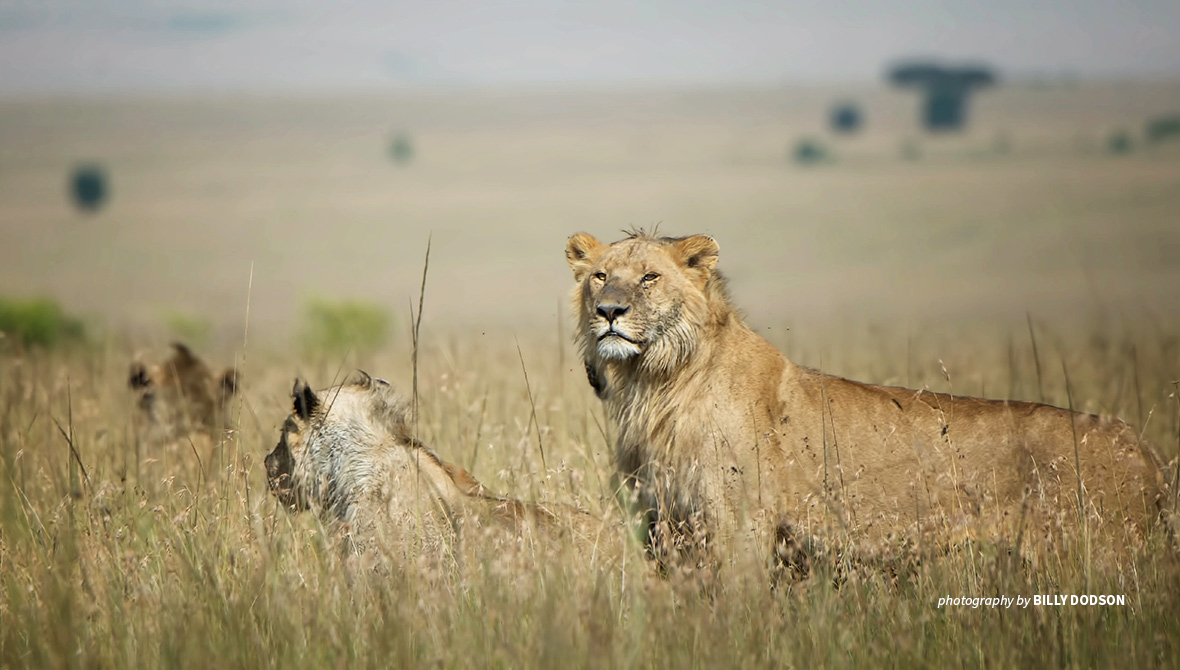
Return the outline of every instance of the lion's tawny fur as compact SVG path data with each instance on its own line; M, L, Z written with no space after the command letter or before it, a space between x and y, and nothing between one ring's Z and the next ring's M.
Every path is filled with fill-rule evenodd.
M230 402L236 393L238 384L238 375L232 367L215 374L185 343L172 343L173 354L161 363L148 364L138 359L130 367L128 385L136 396L137 419L136 424L141 437L150 442L166 442L187 437L195 433L215 438L215 433L228 427L230 416Z
M363 373L352 382L314 392L303 381L296 381L292 414L285 421L278 444L265 460L269 488L290 510L313 509L330 522L341 522L355 545L371 543L404 563L423 556L436 560L455 556L458 542L492 531L514 537L538 535L549 539L571 535L574 542L607 544L601 521L569 505L527 502L494 495L466 470L442 460L414 436L412 405L387 382Z
M718 246L710 237L668 238L639 233L607 246L584 232L569 238L566 254L577 284L573 296L578 338L590 380L617 432L616 457L619 472L631 485L641 510L649 511L653 539L713 547L727 557L745 545L765 556L784 536L866 547L900 544L943 547L971 536L1022 543L1030 552L1085 531L1108 546L1136 542L1159 513L1166 489L1157 458L1125 423L1035 403L994 401L859 383L797 366L744 324L728 298L723 277L717 272Z

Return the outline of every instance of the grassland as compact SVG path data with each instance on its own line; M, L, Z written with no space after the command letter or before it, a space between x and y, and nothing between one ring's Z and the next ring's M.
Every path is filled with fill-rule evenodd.
M861 139L837 142L838 162L811 170L783 159L792 137L817 131L830 91L425 94L390 100L29 102L0 104L0 294L50 294L90 318L90 343L26 350L5 338L0 349L0 667L451 667L1180 666L1180 562L1163 537L1123 564L1089 570L1084 547L1029 568L991 544L927 559L898 583L876 574L837 586L822 573L800 587L771 589L760 570L730 575L713 591L654 575L635 547L623 565L599 566L574 553L473 565L442 574L373 574L350 567L316 518L286 514L267 494L261 464L288 409L291 379L296 373L323 387L359 366L408 390L413 375L407 304L417 297L427 236L433 235L419 371L423 439L500 493L609 511L613 503L609 431L569 343L563 239L578 228L601 235L633 223L716 235L736 299L759 330L795 361L854 378L959 393L1038 400L1122 416L1171 459L1178 455L1180 354L1180 157L1171 148L1116 157L1102 154L1100 139L1113 127L1131 127L1175 98L1175 84L1002 92L980 100L974 132L925 144L924 159L906 163L898 156L911 100L869 90L871 128ZM189 331L209 332L202 354L241 369L243 390L228 439L153 447L136 441L125 371L136 350L161 349L179 312ZM369 300L398 315L395 335L376 351L327 356L297 346L306 298L320 295ZM71 213L63 193L67 167L96 156L106 159L115 181L111 206L91 218ZM1126 607L936 608L939 596L1029 596L1040 593L1125 594ZM383 153L391 131L408 126L418 146L413 164L397 167ZM1011 152L988 153L1000 130L1011 137Z
M4 357L2 394L4 487L0 544L0 660L13 667L235 666L248 667L460 666L643 667L917 665L1102 667L1124 662L1155 668L1177 664L1180 565L1162 537L1154 539L1152 552L1116 567L1087 571L1084 549L1030 569L989 545L924 560L917 573L896 584L881 574L836 587L822 573L800 588L770 590L765 573L734 574L715 593L655 577L636 549L624 565L600 566L568 552L538 563L525 551L507 565L496 559L449 574L373 574L351 567L315 518L285 514L266 494L260 463L285 412L286 364L248 352L242 367L250 383L232 437L219 446L198 441L149 451L132 438L129 396L122 387L127 351L112 345L104 349ZM572 502L598 513L612 505L609 452L596 402L554 339L522 342L549 468L543 468L522 371L512 346L459 339L426 347L422 353L423 435L448 458L467 465L493 489L522 497ZM1175 366L1176 335L1138 339L1093 331L1086 342L1064 345L1075 399L1134 418L1142 399L1148 429L1167 454L1175 455L1176 400L1168 398L1164 356ZM970 356L976 363L955 368L957 389L997 368L1014 372L992 384L1038 395L1029 342L1016 342L1011 366L1005 341L989 346L937 346L940 355ZM939 596L1029 596L1040 593L1126 594L1125 607L1051 607L1005 610L936 607ZM848 354L868 360L858 377L903 378L905 351L879 344L868 333ZM404 346L366 364L398 381L409 379ZM309 375L328 384L341 362L325 360L309 366ZM1049 399L1060 398L1065 388L1048 383ZM923 344L914 355L924 361L933 354Z

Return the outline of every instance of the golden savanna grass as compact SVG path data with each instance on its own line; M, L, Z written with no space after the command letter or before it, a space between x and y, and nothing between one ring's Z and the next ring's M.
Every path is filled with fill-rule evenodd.
M286 365L261 361L243 368L251 379L233 433L198 465L196 454L178 444L163 452L141 453L130 438L131 400L121 387L126 351L114 344L103 349L53 354L6 354L3 363L4 468L0 643L5 664L16 666L234 665L238 666L407 665L677 666L854 664L859 663L1005 665L1046 661L1068 665L1175 664L1178 563L1165 537L1152 537L1148 551L1112 569L1088 570L1084 546L1078 546L1029 571L999 547L979 543L953 555L930 558L897 584L885 573L838 584L821 572L798 588L770 590L765 573L755 567L706 592L691 582L656 578L637 550L617 569L589 569L587 557L573 553L539 564L522 552L511 564L489 555L485 566L449 573L376 573L351 569L330 532L311 515L291 516L267 495L260 459L275 441ZM555 337L530 342L525 356L549 468L542 468L528 394L511 344L485 345L460 338L422 351L422 436L503 494L568 502L599 512L612 505L608 446L597 401L560 357ZM1065 355L1075 402L1133 417L1142 398L1150 436L1174 457L1175 406L1163 370L1174 364L1178 339L1170 334L1125 336L1097 329L1085 341L1064 343L1060 352L1042 341L1041 356ZM1128 606L1001 611L934 608L940 595L1027 595L1036 593L1108 593L1128 595ZM995 381L1026 395L1038 385L1028 341L999 342L983 349L939 349L942 356L980 361L950 368L962 379L977 377L1011 354L1013 378ZM859 351L878 349L875 368L900 378L905 352L864 335ZM404 346L375 362L405 378ZM1065 392L1050 380L1043 383L1051 400ZM915 360L930 360L923 344L913 353Z
M1180 562L1162 532L1117 565L1095 566L1080 543L1027 567L998 544L978 543L925 559L910 573L822 568L801 584L772 588L763 566L748 566L704 587L692 576L659 577L634 544L609 568L574 549L506 552L457 567L425 561L400 572L359 569L340 549L337 530L310 514L289 515L267 491L262 458L275 446L296 375L323 389L363 368L410 393L415 375L408 303L417 303L427 236L433 233L417 369L420 439L500 495L572 504L596 514L615 510L613 439L571 340L564 239L579 229L613 240L617 228L663 221L664 234L710 233L719 239L734 298L755 328L796 363L859 380L961 394L1034 400L1122 417L1172 461L1180 438L1180 269L1174 212L1180 204L1180 162L1171 148L1116 158L1101 155L1098 138L1169 103L1175 84L981 95L973 134L928 146L925 160L904 164L897 155L913 101L870 91L882 120L819 172L784 165L784 149L822 113L831 92L747 91L573 96L450 94L386 101L37 102L0 104L0 291L55 294L69 310L107 321L89 345L27 350L0 339L0 667L669 667L966 666L1177 667L1180 660ZM201 357L239 372L224 441L137 442L127 368L137 350L166 348L159 326L164 306L214 323ZM318 356L298 346L297 313L312 294L379 302L395 314L395 336L379 350ZM79 220L63 204L62 177L78 151L109 156L115 195L104 212ZM1126 607L935 608L940 596L1030 596L1038 593L1125 594ZM391 114L416 131L415 163L395 168L384 155ZM1000 157L983 151L1006 128L1013 151Z

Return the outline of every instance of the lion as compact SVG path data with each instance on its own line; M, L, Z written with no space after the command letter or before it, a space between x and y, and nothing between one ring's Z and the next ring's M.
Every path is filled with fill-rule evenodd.
M293 512L312 510L327 522L342 528L355 554L374 547L404 566L421 557L436 561L457 557L460 540L492 538L493 543L565 538L570 534L577 547L609 557L609 528L590 514L568 505L527 502L494 495L466 470L443 460L414 436L412 406L390 383L363 373L345 384L314 392L303 380L295 380L292 412L282 425L279 441L264 460L269 489L283 506Z
M162 363L147 365L137 360L131 364L128 381L129 387L135 392L140 419L137 423L143 436L150 441L165 442L185 438L194 433L214 438L217 432L227 428L230 416L229 405L238 389L238 374L234 368L227 368L217 375L186 344L174 342L172 356Z
M751 552L772 562L789 560L806 567L808 553L825 551L871 555L958 546L974 537L1015 547L1028 558L1036 547L1058 546L1068 538L1102 539L1108 547L1139 541L1161 511L1167 489L1157 455L1123 422L1036 403L991 400L856 382L796 365L748 327L731 302L722 273L717 270L719 246L710 236L659 237L638 230L621 241L606 245L585 232L569 237L565 254L576 283L572 298L587 377L616 431L615 465L647 523L649 549L659 557L722 563Z

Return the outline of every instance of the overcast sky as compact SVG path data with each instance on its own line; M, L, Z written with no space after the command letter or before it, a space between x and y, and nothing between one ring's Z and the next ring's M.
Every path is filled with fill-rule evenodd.
M207 2L148 0L0 0L0 95L169 90L270 90L363 88L435 84L550 82L799 82L877 80L886 62L913 55L988 62L1010 75L1067 73L1077 77L1180 76L1180 0L899 0L842 0L787 2L671 0L602 2L501 0L248 0Z

